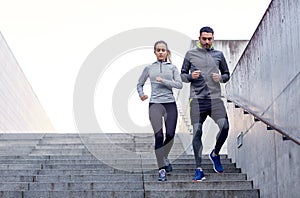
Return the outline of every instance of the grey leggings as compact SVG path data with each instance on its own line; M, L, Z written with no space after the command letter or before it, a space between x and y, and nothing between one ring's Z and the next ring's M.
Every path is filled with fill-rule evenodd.
M227 114L223 103L221 99L206 100L201 100L193 99L191 102L191 120L193 127L193 139L192 143L193 147L195 160L196 164L196 168L201 167L201 159L203 146L202 143L202 136L203 130L202 132L203 123L209 115L219 127L219 132L216 138L215 150L214 153L218 154L226 140L228 135L229 128L229 124Z
M196 165L196 168L201 167L201 161L202 151L203 147L201 138L202 136L202 127L203 123L195 123L197 124L193 124L193 140L192 142L194 153ZM227 118L222 118L215 121L218 126L220 130L217 136L216 141L215 148L215 153L218 154L227 138L228 134L229 127L228 120Z
M149 118L154 132L155 140L155 151L158 167L160 169L164 168L165 166L164 162L164 158L167 158L173 145L175 133L177 122L178 113L176 104L177 103L174 102L170 103L149 103ZM164 139L163 128L163 124L162 120L164 117L164 122L166 129L166 136Z

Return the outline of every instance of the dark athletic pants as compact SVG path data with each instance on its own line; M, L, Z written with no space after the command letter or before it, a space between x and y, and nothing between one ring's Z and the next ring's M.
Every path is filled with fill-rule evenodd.
M170 151L173 145L175 133L177 122L178 113L176 104L177 103L174 102L170 103L149 103L149 118L154 132L155 140L155 153L157 161L158 166L159 170L165 167L164 158L167 158ZM163 128L163 118L165 119L164 120L166 136L164 139Z
M190 111L191 122L193 127L193 140L192 142L196 164L196 168L201 167L201 161L202 151L203 147L201 138L203 133L202 128L204 122L209 115L218 126L220 131L218 133L216 140L215 148L215 153L218 154L227 138L229 129L229 124L227 115L225 107L223 101L220 99L197 99L195 98L191 100L190 105L191 108Z

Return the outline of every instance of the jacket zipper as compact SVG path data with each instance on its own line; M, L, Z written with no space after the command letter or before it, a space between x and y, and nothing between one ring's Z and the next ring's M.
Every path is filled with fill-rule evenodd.
M162 63L160 63L160 73L162 73Z

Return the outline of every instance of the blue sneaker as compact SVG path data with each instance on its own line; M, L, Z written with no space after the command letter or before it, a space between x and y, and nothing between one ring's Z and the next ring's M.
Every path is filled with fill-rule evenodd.
M165 169L161 169L160 171L159 169L159 176L158 181L166 181L167 180L166 173Z
M202 181L206 179L204 174L203 170L201 170L197 168L196 170L195 168L195 175L192 180L196 182L198 181Z
M168 158L164 159L165 163L165 169L167 173L173 172L172 171L172 166L168 159L166 159Z
M212 151L209 156L209 157L213 164L213 168L215 172L219 173L223 173L223 168L220 160L220 156L219 155L215 156L213 156L214 150L212 150Z

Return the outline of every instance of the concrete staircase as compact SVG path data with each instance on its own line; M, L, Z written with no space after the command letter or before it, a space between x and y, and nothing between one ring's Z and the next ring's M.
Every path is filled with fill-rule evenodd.
M194 174L194 160L193 156L185 154L183 146L176 135L175 142L169 157L173 165L173 171L166 182L157 182L158 173L153 147L154 138L152 134L127 134L123 133L99 134L55 134L51 133L43 134L34 133L20 134L0 134L0 197L24 198L36 198L55 197L59 198L76 197L84 198L113 197L198 197L228 198L235 197L241 198L259 197L259 189L253 189L252 181L247 181L247 177L225 155L221 156L224 169L223 175L214 173L212 165L207 156L203 156L203 166L207 180L200 182L191 182Z

